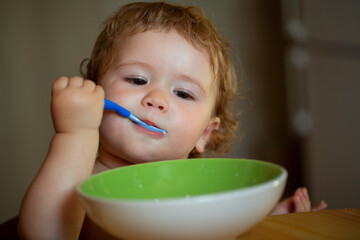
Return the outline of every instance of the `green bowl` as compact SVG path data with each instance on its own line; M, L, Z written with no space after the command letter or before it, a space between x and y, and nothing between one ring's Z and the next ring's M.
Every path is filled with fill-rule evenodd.
M166 161L141 164L110 170L93 176L84 181L79 185L78 190L88 214L93 221L112 234L123 239L167 239L217 239L232 239L239 235L253 226L269 213L281 196L285 185L287 174L285 169L277 165L256 160L236 159L226 159L194 159Z

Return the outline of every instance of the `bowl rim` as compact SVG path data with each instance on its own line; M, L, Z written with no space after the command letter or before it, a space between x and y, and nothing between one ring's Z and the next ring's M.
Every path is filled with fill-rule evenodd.
M86 199L90 199L96 202L103 202L117 204L128 204L132 205L141 204L157 204L159 203L176 204L180 202L197 202L202 203L212 201L217 201L222 199L244 197L250 194L254 194L272 186L277 187L281 186L281 184L287 180L288 173L286 169L280 165L273 163L260 160L240 158L198 158L194 159L188 159L168 160L153 162L137 164L112 169L101 172L93 175L85 179L78 184L77 189L77 193L82 197ZM250 161L259 163L279 168L281 174L265 182L245 187L238 189L227 190L219 192L213 193L204 194L195 196L189 196L173 197L157 199L119 199L94 196L86 193L83 191L81 189L82 184L91 178L96 176L108 173L110 171L119 171L120 168L131 168L140 167L144 165L154 165L177 161L190 161L193 160L231 160Z

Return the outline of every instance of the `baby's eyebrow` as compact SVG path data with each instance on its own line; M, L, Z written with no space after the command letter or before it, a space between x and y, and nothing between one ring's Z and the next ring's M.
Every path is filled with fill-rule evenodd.
M153 69L152 66L146 63L138 61L126 61L128 62L123 62L116 66L115 69L116 69L126 66L130 66L134 65L136 66L140 66L147 69Z

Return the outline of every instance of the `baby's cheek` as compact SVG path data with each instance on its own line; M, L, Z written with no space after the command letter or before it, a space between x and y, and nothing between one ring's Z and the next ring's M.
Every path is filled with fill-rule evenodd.
M116 133L121 131L121 125L119 121L116 118L114 113L104 113L104 114L100 127L100 133L102 136L107 135L107 136L116 135Z
M199 129L200 128L196 128L195 125L188 124L190 125L183 127L179 127L179 133L176 139L177 142L177 146L179 146L179 148L183 149L186 151L191 152L194 147L195 147L201 136Z

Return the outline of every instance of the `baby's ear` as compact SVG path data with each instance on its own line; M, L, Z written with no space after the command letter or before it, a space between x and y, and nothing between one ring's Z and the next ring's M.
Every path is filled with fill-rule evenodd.
M217 117L212 117L214 118L211 118L206 128L202 134L200 138L196 144L195 149L196 147L197 152L202 153L204 152L206 145L210 139L212 132L218 129L220 125L221 120Z

